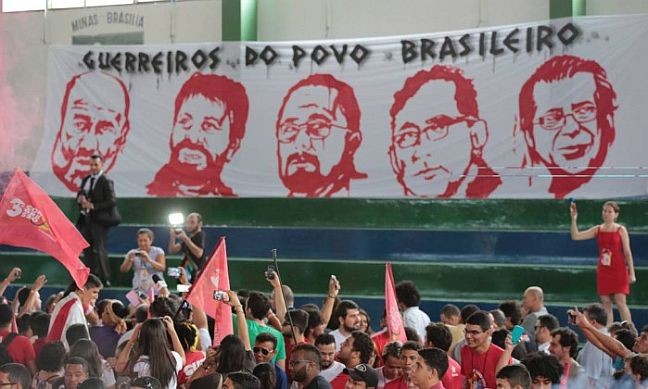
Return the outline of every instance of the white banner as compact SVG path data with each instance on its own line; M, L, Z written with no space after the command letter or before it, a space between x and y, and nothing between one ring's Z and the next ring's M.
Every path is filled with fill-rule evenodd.
M648 109L648 78L644 75L648 59L648 16L616 16L553 20L549 22L423 35L351 40L283 42L251 42L131 46L95 46L51 47L49 51L47 109L43 141L30 175L53 195L70 196L77 191L82 177L88 174L88 157L97 152L105 157L104 170L114 181L120 197L164 196L315 197L347 196L365 198L433 197L456 198L608 198L646 195L647 186L644 117Z

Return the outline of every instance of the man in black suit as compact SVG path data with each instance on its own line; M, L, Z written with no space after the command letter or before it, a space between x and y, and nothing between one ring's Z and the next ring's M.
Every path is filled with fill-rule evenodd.
M116 208L116 200L112 181L103 174L103 158L99 155L91 155L90 160L90 166L91 174L83 178L77 197L77 202L80 208L80 213L77 225L82 234L91 246L84 250L84 261L94 274L98 275L105 286L110 286L110 272L106 247L107 229L120 223L121 219Z

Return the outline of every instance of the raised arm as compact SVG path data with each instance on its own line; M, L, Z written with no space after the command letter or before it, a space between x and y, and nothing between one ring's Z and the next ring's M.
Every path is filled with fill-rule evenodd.
M328 288L328 292L324 303L321 310L321 318L324 324L324 326L328 326L328 324L332 315L336 300L338 296L341 287L339 282L332 274L329 278Z
M181 244L176 241L176 233L174 228L170 228L170 233L169 237L168 250L167 250L169 254L173 254L178 253L181 249Z
M178 234L177 232L177 237L182 241L193 255L197 257L202 257L204 251L203 247L200 246L193 242L189 236L183 231L185 230L180 230Z
M567 312L575 317L576 324L582 329L587 339L594 345L609 355L613 358L617 356L624 358L630 356L632 352L625 347L622 343L613 337L602 333L595 329L584 315L575 308Z
M19 317L26 313L28 313L32 306L36 300L37 294L43 286L47 283L47 279L45 275L41 273L35 280L30 290L29 295L25 302L21 307L17 317Z
M634 266L632 253L631 251L629 235L627 229L623 226L621 226L620 231L621 236L624 255L626 262L627 267L630 281L631 284L636 282L636 279Z
M274 295L274 299L276 311L276 315L279 320L280 324L280 329L286 317L287 311L287 306L285 301L279 275L273 270L271 277L265 279L272 285Z
M228 305L230 305L234 310L236 314L237 324L237 332L239 337L243 343L246 351L251 351L252 349L248 329L244 310L236 292L229 290L227 293L229 297Z
M21 269L17 267L16 267L12 269L4 280L0 282L0 295L4 295L4 291L5 292L7 287L17 279L19 278L22 273Z
M592 239L596 237L596 228L598 227L593 227L585 231L579 231L578 227L577 222L578 213L576 203L572 202L570 205L571 227L570 229L571 235L571 240L583 240Z
M182 365L184 365L186 361L185 353L174 326L173 319L169 316L165 316L163 319L172 342L173 350L179 354L182 360Z

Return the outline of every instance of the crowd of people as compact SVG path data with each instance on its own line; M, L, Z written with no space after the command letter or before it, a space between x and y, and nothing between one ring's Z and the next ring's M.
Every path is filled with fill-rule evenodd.
M595 304L569 311L572 323L564 328L545 308L543 289L532 285L516 300L503 301L494 310L483 310L473 303L460 308L449 303L436 313L424 312L420 307L421 296L414 282L404 280L396 285L395 292L407 339L404 343L388 330L384 313L376 332L367 313L354 301L340 298L341 284L335 277L328 278L328 289L321 305L311 304L295 307L293 291L282 283L277 273L271 270L266 276L269 293L247 290L225 291L227 296L212 304L229 304L235 332L224 337L217 346L212 346L213 322L199 307L188 305L180 293L171 293L166 286L159 284L155 295L142 295L127 305L118 300L98 299L103 285L101 279L91 274L82 289L73 284L65 291L49 296L42 305L40 292L47 281L43 274L30 285L19 289L14 300L0 303L0 386L14 388L149 388L304 389L558 388L648 388L648 325L638 332L630 321L609 323L606 306ZM0 293L17 281L21 270L15 267L0 284ZM145 231L139 236L140 248L151 246ZM183 268L178 282L188 284L188 272ZM575 330L579 330L588 341L581 347ZM125 264L133 258L127 253ZM517 326L524 330L516 336Z

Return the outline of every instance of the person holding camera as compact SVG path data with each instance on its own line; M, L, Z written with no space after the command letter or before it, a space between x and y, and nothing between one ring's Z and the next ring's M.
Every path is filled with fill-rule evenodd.
M134 270L132 282L133 288L143 292L148 292L152 287L157 294L153 277L156 274L158 279L164 280L164 271L166 267L166 260L164 251L159 247L152 245L154 239L154 235L153 231L147 228L140 228L137 233L137 242L138 248L129 251L120 267L120 271L125 273Z
M204 263L205 257L205 253L204 249L205 243L205 237L202 228L203 224L202 217L199 213L191 213L187 216L186 225L186 232L181 228L171 228L168 250L171 255L182 251L183 255L181 266L188 270L187 275L191 279Z

